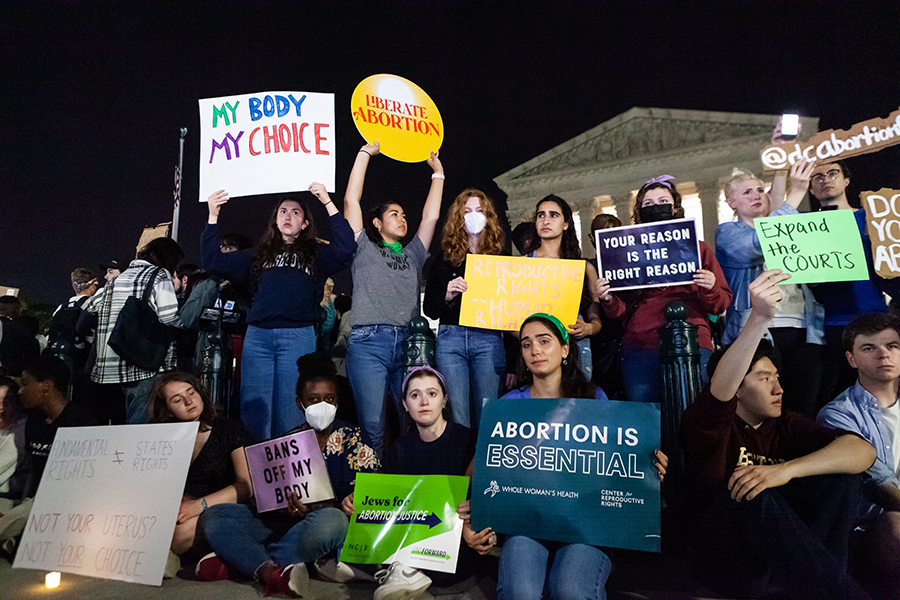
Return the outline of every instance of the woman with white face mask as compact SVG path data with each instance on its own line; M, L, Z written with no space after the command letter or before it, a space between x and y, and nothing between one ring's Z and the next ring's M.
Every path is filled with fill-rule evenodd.
M299 373L296 388L296 405L304 413L305 423L287 434L311 429L315 431L334 493L334 500L305 504L291 491L286 509L258 514L246 505L212 506L204 514L201 525L214 554L206 555L197 566L196 573L199 579L210 582L240 575L258 580L266 596L277 594L294 598L306 595L309 577L305 563L331 564L333 572L337 550L345 539L349 520L340 509L341 501L351 494L357 473L381 471L381 466L367 437L360 427L336 418L338 399L335 368L328 354L312 353L300 357L297 362Z
M448 397L453 421L477 431L484 400L498 398L501 379L507 369L502 332L459 325L459 321L462 293L468 289L464 278L468 254L481 254L494 255L507 254L505 236L491 200L480 190L469 188L458 195L448 211L442 235L442 255L432 264L427 281L423 308L426 315L440 322L436 345L436 361L438 369L446 376Z

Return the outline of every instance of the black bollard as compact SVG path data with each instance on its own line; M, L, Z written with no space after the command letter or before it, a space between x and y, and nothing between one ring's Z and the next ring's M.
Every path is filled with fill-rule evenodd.
M434 366L435 339L426 319L420 316L412 318L407 326L409 335L402 345L404 373L413 368L428 364Z
M669 456L669 472L676 478L680 479L684 473L684 465L681 449L681 421L684 410L701 391L700 350L697 333L698 327L687 322L687 309L681 301L671 301L665 306L664 313L667 324L660 329L660 362L663 385L663 395L661 407L661 431L663 451Z

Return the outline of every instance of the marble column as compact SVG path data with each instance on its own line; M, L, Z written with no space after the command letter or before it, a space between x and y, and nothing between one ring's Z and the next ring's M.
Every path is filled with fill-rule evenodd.
M630 190L624 192L613 194L611 197L616 210L617 216L622 223L622 225L632 225L632 218L633 202L631 192Z
M721 187L717 180L710 181L696 182L697 193L700 199L703 218L704 241L712 248L715 249L715 241L714 237L715 231L719 223L718 206Z

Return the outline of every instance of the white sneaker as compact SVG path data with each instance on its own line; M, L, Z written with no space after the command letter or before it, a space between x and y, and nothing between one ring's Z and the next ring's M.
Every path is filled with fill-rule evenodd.
M374 594L374 600L411 600L419 597L429 588L432 582L430 578L418 569L405 567L399 562L395 562L389 567L378 572L375 577L380 583Z
M347 563L339 562L334 558L330 558L326 560L321 559L315 563L316 574L322 579L326 581L338 583L347 583L353 581L357 581L371 583L376 583L376 579L371 575Z

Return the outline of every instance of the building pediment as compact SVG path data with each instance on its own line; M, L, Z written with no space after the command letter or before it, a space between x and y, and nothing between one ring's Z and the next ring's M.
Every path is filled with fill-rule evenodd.
M778 117L774 115L635 107L495 178L498 185L521 183L528 179L539 179L607 168L621 164L704 150L714 151L723 145L741 144L754 140L764 144L771 134L773 124Z

